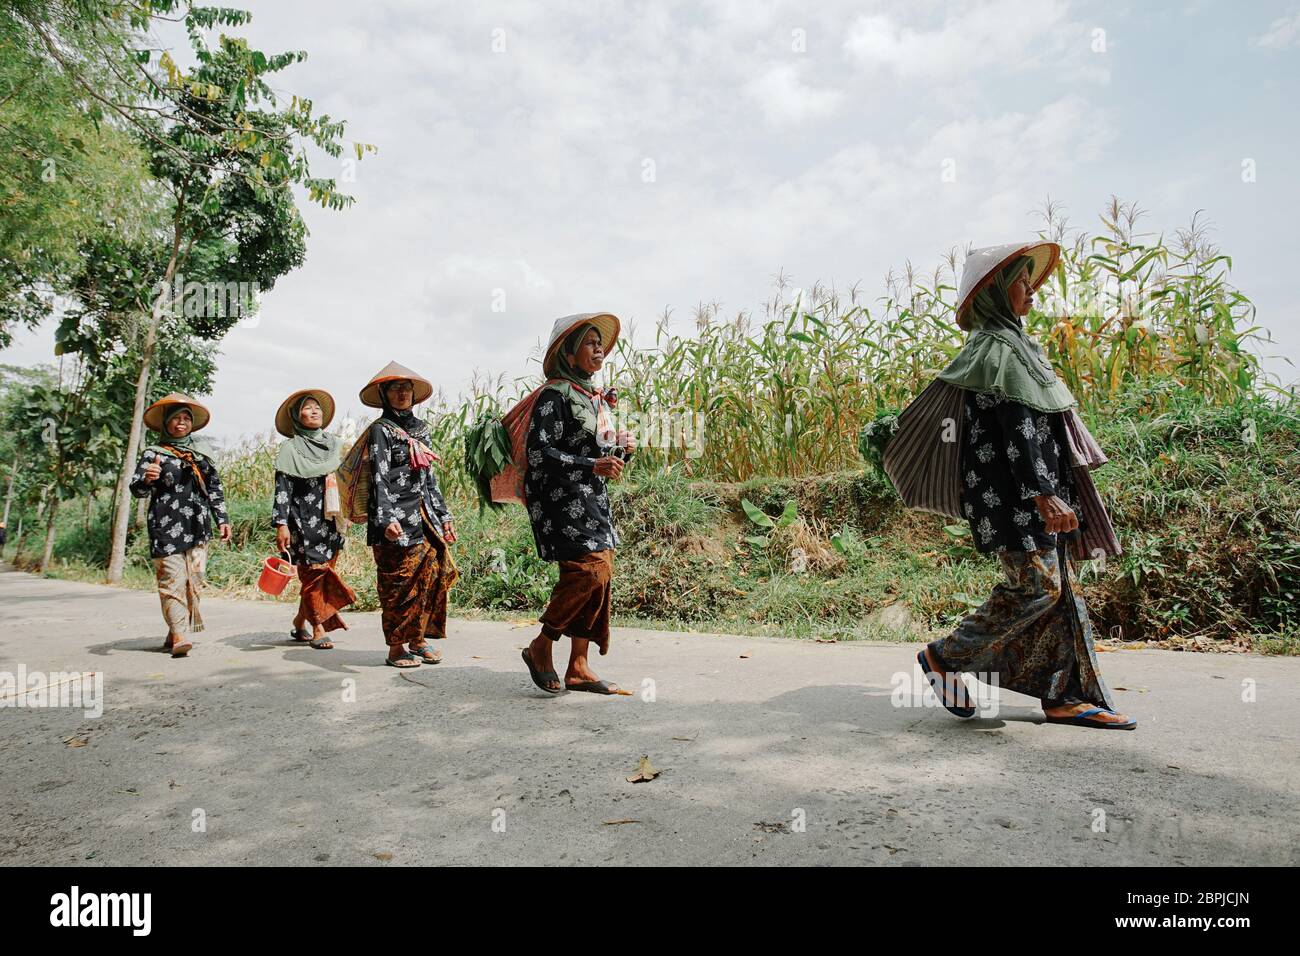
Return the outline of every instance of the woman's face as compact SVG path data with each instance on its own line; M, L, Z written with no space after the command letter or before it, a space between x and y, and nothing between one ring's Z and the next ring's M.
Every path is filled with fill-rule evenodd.
M413 383L409 380L397 380L387 384L386 395L389 405L395 410L401 411L411 409L413 402Z
M169 436L175 438L182 438L189 434L192 429L192 416L188 410L181 410L168 419L165 426L166 431Z
M299 408L298 417L300 425L306 429L316 429L321 427L323 419L323 411L318 401L314 398L309 397L302 402Z
M581 371L592 375L603 366L604 353L599 331L593 328L586 333L573 357L572 364Z
M1024 270L1008 289L1008 296L1012 311L1016 316L1021 317L1027 315L1032 304L1033 296L1033 290L1029 282L1028 270Z

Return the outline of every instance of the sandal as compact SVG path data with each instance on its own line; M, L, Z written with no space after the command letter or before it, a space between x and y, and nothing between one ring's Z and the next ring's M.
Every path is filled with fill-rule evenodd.
M441 652L431 647L427 641L418 645L408 645L410 653L426 664L435 664L440 663L442 658Z
M311 642L311 637L307 630L302 628L292 628L289 637L296 642Z
M941 676L930 668L923 648L918 654L917 659L923 673L930 684L943 707L953 715L963 719L969 719L975 715L975 709L969 706L963 707L949 704L945 696L945 675ZM969 697L960 681L954 678L954 696L956 687L961 687L964 695L968 701Z
M1125 730L1136 729L1137 721L1131 718L1124 723L1094 719L1096 715L1104 713L1120 716L1115 712L1106 708L1094 707L1067 717L1045 715L1045 723L1063 724L1103 729L1121 729Z
M567 689L571 691L590 692L605 695L618 695L620 691L617 685L613 685L604 679L595 681L582 681L567 685Z
M175 658L185 657L192 648L192 643L184 639L179 643L172 644L170 648L171 656Z
M556 695L563 692L563 686L556 687L548 686L548 681L556 684L560 684L558 676L554 670L542 672L537 669L531 659L529 649L525 648L522 652L522 658L528 669L533 682L541 689L549 694Z
M386 665L404 669L408 669L420 666L420 660L412 654L405 653L396 658L386 658Z
M319 638L313 639L309 641L309 646L315 649L332 649L334 645L327 635L323 635Z

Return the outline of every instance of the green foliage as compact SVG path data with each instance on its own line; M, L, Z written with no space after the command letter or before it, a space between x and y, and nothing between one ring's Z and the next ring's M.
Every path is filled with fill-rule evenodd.
M512 451L509 437L498 416L485 411L465 434L463 467L477 493L480 509L489 508L497 509L504 506L492 501L491 482L511 461Z

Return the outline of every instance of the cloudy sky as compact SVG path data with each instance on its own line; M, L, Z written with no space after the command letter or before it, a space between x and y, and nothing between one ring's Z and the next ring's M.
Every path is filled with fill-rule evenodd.
M332 390L343 412L360 410L355 394L373 372L395 357L455 395L478 373L517 376L536 369L528 355L559 314L607 309L636 324L645 343L660 312L672 308L675 330L689 332L693 305L716 300L727 314L760 304L781 269L798 285L857 283L874 299L887 269L911 262L928 270L949 247L1006 242L1033 235L1045 196L1063 202L1074 225L1092 230L1110 194L1143 204L1149 230L1171 232L1201 210L1277 342L1265 350L1300 364L1300 313L1294 292L1293 224L1300 205L1300 143L1295 98L1300 88L1300 0L1233 5L991 0L987 3L717 2L432 3L427 0L241 0L255 15L246 35L263 50L305 49L310 59L279 76L278 87L313 99L318 111L348 120L348 137L379 146L351 172L327 158L322 172L354 176L355 207L342 213L302 206L311 230L307 263L265 295L259 322L226 337L214 394L212 436L226 441L269 430L274 409L288 391L311 384ZM50 358L52 329L21 337L0 361L30 364ZM1268 367L1288 382L1296 369L1278 357ZM1253 161L1255 182L1242 181L1245 160Z

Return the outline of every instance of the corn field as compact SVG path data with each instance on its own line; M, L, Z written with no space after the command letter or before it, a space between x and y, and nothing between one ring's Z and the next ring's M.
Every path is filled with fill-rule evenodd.
M716 303L695 308L693 335L675 334L665 313L655 325L653 345L639 345L630 326L607 361L605 377L620 393L619 411L640 435L639 467L674 468L696 477L739 482L755 476L794 477L857 467L860 429L877 415L900 410L954 356L964 339L953 318L960 257L954 249L924 275L910 265L884 278L884 294L870 302L857 285L844 291L819 285L797 290L783 274L760 311L724 316ZM1142 209L1113 197L1099 216L1104 229L1095 235L1072 229L1055 203L1044 204L1040 236L1062 244L1062 263L1039 292L1026 322L1088 414L1104 414L1132 384L1151 379L1166 379L1219 403L1249 394L1263 386L1257 343L1265 340L1249 299L1229 282L1231 260L1212 244L1199 217L1169 237L1141 232ZM462 468L464 435L483 411L504 411L536 382L475 379L467 394L453 400L440 392L427 407L435 448L443 458L443 486L458 498L473 494ZM227 461L235 487L263 496L270 485L270 449L244 447Z

